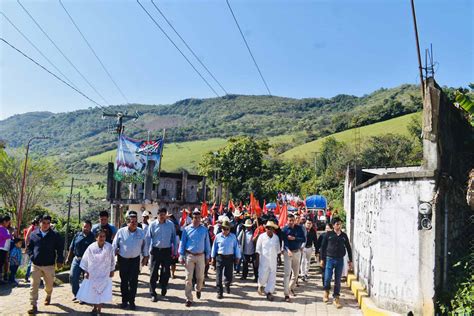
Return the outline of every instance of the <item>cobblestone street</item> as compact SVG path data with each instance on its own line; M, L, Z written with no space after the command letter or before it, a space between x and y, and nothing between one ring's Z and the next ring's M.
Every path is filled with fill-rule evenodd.
M254 315L262 314L289 315L362 315L355 299L345 284L342 290L341 300L344 306L340 311L332 304L326 304L322 302L322 296L321 275L316 273L315 262L311 271L310 280L306 283L300 280L300 285L296 291L297 296L292 298L291 304L284 302L283 295L282 266L278 270L277 286L274 303L257 294L256 285L252 280L240 281L240 275L236 275L230 294L224 294L224 300L217 300L214 285L214 271L210 269L210 279L206 280L200 301L195 298L195 304L190 308L185 307L184 288L184 268L178 264L176 279L170 279L170 284L167 296L163 298L159 295L159 301L155 303L151 302L148 293L148 283L149 277L148 268L143 268L140 277L136 302L137 306L137 311L124 310L119 307L120 300L120 281L117 271L114 278L113 304L105 305L102 310L103 314L140 314L173 315ZM89 313L93 307L72 302L72 295L69 283L54 287L51 306L43 306L45 294L44 290L40 289L38 307L41 314L64 314L77 315ZM0 289L0 303L2 315L11 315L26 314L29 307L29 285L22 282L19 287L13 288L7 285L2 285Z

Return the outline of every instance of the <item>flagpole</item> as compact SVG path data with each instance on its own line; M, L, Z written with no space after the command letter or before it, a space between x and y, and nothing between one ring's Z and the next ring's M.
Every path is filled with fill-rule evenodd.
M164 140L165 142L166 129L164 128L163 130L162 145L160 156L159 170L158 173L158 181L160 181L161 169L162 160L163 156L164 144L165 146Z

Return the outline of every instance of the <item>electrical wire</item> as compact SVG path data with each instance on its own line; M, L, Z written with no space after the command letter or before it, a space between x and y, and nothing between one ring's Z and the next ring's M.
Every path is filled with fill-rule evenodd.
M89 86L90 88L94 90L97 95L107 104L110 104L97 90L78 69L64 53L58 46L45 31L39 24L25 7L21 4L20 0L17 0L17 2L27 14L30 18L41 31L48 39L53 45L68 62L76 71L83 79Z
M6 40L4 38L0 37L1 42L2 41L16 51L44 70L61 82L69 87L87 99L91 102L104 109L105 109L103 106L88 96L78 89L74 87L67 82L39 63L19 49L10 43Z
M74 87L77 88L77 86L59 69L42 51L24 34L7 16L2 12L0 12L4 17L27 42L49 63L58 73L62 75L67 82Z
M151 0L151 1L153 5L160 14L175 33L181 40L184 44L197 60L201 65L225 93L227 95L228 93L221 83L220 83L212 73L205 65L193 50L188 44L174 27L164 14L158 7L155 3L154 0Z
M78 26L64 5L61 0L59 0L59 3L71 21L74 26L81 36L91 51L102 67L104 71L115 86L123 98L126 102L127 103L129 103L128 99L120 88L107 69L104 64L95 51Z
M154 23L174 46L180 53L194 70L201 78L217 97L221 97L204 77L196 68L187 57L165 31L158 23L153 17L140 2L139 0L136 0L139 5L146 13L149 17Z
M256 67L261 78L268 92L269 96L273 96L262 73L259 66L258 65L255 58L243 33L235 15L231 6L229 2L229 0L226 0L226 2L235 22L243 40L254 63L255 67Z

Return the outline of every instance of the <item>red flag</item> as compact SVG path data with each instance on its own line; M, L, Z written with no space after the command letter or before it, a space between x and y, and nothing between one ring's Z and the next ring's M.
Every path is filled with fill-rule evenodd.
M212 221L212 226L215 226L216 222L215 210L214 207L211 209ZM214 205L215 207L215 202Z
M220 215L222 215L223 210L223 206L222 201L221 201L218 212L219 212Z
M254 201L256 213L258 218L259 216L260 218L262 210L259 204L259 201L255 199Z
M241 200L239 206L241 209L243 206L243 204Z
M266 201L264 198L263 207L263 213L266 214L268 213L268 211L266 207Z
M285 203L282 208L281 213L279 219L279 225L280 227L284 227L287 223L288 217L288 211L286 203Z
M208 216L208 207L206 201L203 201L201 207L201 214L203 218L207 218Z
M276 215L280 215L280 207L278 201L276 203L276 207L274 213Z
M187 214L186 210L184 209L183 208L182 215L180 221L180 226L184 226L186 224Z
M235 206L232 200L229 200L228 205L228 209L231 210L231 209L235 210Z

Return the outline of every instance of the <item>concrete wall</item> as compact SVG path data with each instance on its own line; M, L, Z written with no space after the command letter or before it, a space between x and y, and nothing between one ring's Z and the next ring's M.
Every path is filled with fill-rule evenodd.
M435 181L431 179L403 179L394 181L389 179L376 182L355 192L355 210L356 216L353 228L354 267L356 275L378 307L405 314L411 311L421 315L425 296L432 298L434 294L433 281L426 280L426 270L433 271L434 267L434 260L421 262L421 252L425 251L431 252L434 259L434 241L420 249L424 243L423 239L433 240L433 230L418 230L418 207L421 202L430 202L434 197ZM426 283L426 289L421 285L422 281Z

